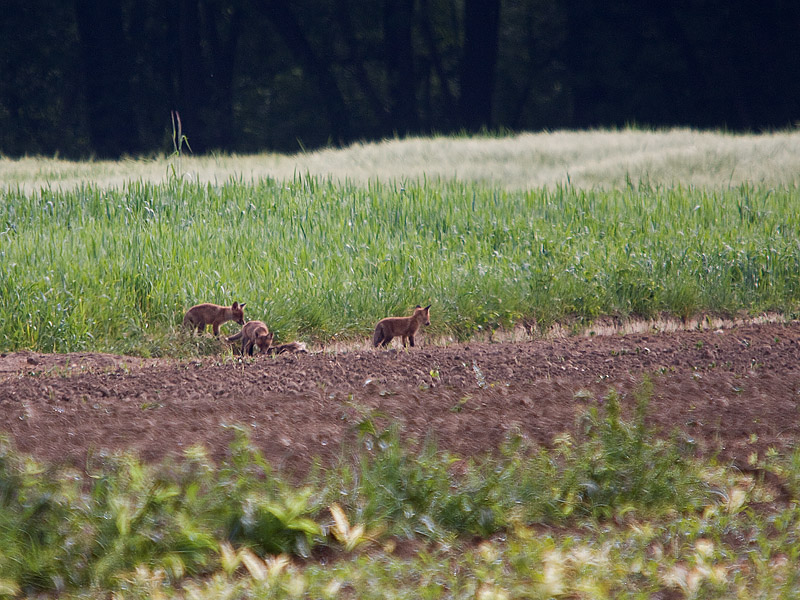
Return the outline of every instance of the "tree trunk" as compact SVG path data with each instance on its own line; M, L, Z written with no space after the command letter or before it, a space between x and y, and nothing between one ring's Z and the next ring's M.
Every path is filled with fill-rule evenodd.
M233 109L234 98L233 94L236 52L241 31L242 13L238 5L234 4L231 8L227 19L223 16L224 7L216 3L206 3L205 19L206 27L205 36L210 45L211 55L208 60L211 69L208 84L210 93L208 97L208 108L211 118L210 142L215 148L230 149L234 142L233 135L234 118Z
M331 62L316 53L303 31L297 18L286 0L261 0L260 5L289 49L315 82L317 86L322 104L330 126L331 137L337 142L341 143L350 139L350 123L342 93L333 72Z
M388 87L390 120L395 131L404 134L417 130L418 125L416 99L416 83L414 75L414 65L412 39L412 26L414 14L414 0L385 0L383 29L384 37L384 52L387 75Z
M138 152L140 148L134 114L132 92L129 85L131 66L123 32L121 10L118 3L101 0L75 0L75 15L79 34L89 133L93 150L98 156L111 158Z
M461 83L460 106L461 124L472 132L492 125L492 105L498 49L500 0L464 0L464 42L461 67Z
M442 112L450 117L450 121L436 124L440 130L446 130L452 128L452 121L456 119L456 103L455 95L451 90L451 80L445 70L431 23L430 8L429 0L420 0L421 26L421 33L427 47L431 68L439 82L441 93ZM427 90L431 90L431 74L426 74ZM435 123L426 123L426 127L431 127Z
M379 125L379 133L384 134L391 129L386 126L388 112L384 100L376 89L365 66L366 55L362 48L351 18L351 7L350 0L336 0L336 6L335 15L348 52L348 57L346 63L347 67L353 70L358 85Z
M208 116L204 108L204 103L209 94L205 84L205 72L203 58L199 8L197 0L180 0L178 30L180 60L179 65L179 89L178 93L179 105L176 107L180 115L184 133L194 153L208 150L210 140ZM174 140L179 144L181 140Z

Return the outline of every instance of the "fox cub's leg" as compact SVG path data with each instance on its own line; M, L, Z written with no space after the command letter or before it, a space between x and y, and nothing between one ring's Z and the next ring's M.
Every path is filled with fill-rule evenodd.
M196 329L199 334L202 334L205 330L206 325L202 319L196 321L192 320L190 324L190 328L193 332Z
M375 329L373 336L373 346L378 347L383 342L384 338L384 334L383 327L379 323Z

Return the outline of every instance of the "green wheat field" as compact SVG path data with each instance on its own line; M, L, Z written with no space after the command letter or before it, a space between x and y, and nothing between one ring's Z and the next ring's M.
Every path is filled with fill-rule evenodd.
M246 317L266 321L281 341L300 339L319 344L364 342L379 318L432 303L430 339L457 340L518 328L540 333L555 325L584 326L600 319L626 320L773 313L792 319L800 306L800 133L741 136L712 132L627 130L528 134L510 137L408 139L288 156L189 156L75 163L47 158L0 159L0 351L100 351L142 356L184 357L221 351L210 338L190 336L179 327L185 309L198 302L247 302ZM645 378L637 392L635 416L626 422L614 393L584 416L584 436L559 436L549 451L512 438L492 456L467 462L457 475L450 467L459 459L438 450L433 442L407 447L394 427L382 429L365 417L357 448L344 449L340 466L315 470L302 485L284 480L240 434L226 462L215 465L198 445L177 463L148 465L131 456L110 457L87 466L87 474L36 463L0 439L0 598L226 599L311 598L507 599L526 598L788 598L800 596L800 454L766 456L757 467L779 475L792 502L772 505L774 489L712 460L696 461L680 439L656 439L643 423L653 388Z
M605 185L584 186L558 179L545 186L510 189L483 178L404 177L399 166L393 176L364 181L335 170L340 163L402 164L401 141L373 147L369 162L363 146L340 151L327 174L304 173L247 179L235 171L213 182L191 174L189 159L173 156L158 183L145 179L153 161L121 163L131 179L119 184L103 180L104 167L73 188L40 181L51 162L41 158L27 176L39 187L8 177L0 205L0 350L105 351L145 356L180 356L199 351L180 336L179 323L186 308L200 302L247 302L247 317L266 321L279 338L321 342L365 340L377 319L432 303L432 334L452 339L519 326L544 329L556 323L589 323L598 317L643 318L771 312L792 316L800 303L800 215L796 182L786 182L778 166L773 179L732 183L727 167L717 167L721 180L710 186L651 180L650 170L616 180L611 167ZM536 171L549 160L543 154L530 166L515 152L520 139L442 139L443 147L465 144L457 154L465 164L484 162L487 151L508 162L507 171ZM618 163L627 164L667 133L587 134L586 144L603 149L639 140ZM783 165L800 136L787 134L771 148L774 165ZM742 139L715 134L717 145L741 153ZM407 152L435 146L436 140L409 140ZM693 148L700 144L679 130L673 134ZM441 174L458 167L437 165L432 157L431 170ZM2 173L22 168L19 162L5 160ZM752 136L752 153L763 152L763 140ZM719 150L696 160L703 165L723 153ZM674 160L675 150L665 150L662 162ZM684 178L677 165L673 177ZM575 171L588 168L576 161Z

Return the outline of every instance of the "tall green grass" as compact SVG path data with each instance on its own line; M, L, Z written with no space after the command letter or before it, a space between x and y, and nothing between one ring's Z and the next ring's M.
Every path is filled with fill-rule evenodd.
M266 321L281 339L300 337L311 340L364 338L379 317L406 313L415 305L432 303L432 332L466 337L477 331L525 323L545 326L564 319L590 320L604 315L650 317L665 312L685 318L700 311L724 312L773 310L793 313L800 300L800 224L797 189L745 186L719 191L641 186L614 191L584 190L567 187L514 192L484 185L453 182L338 184L326 179L298 176L288 183L271 180L205 185L176 181L159 185L134 183L110 190L87 185L73 191L2 192L0 214L0 348L50 351L97 350L153 355L193 352L176 331L186 308L198 302L248 302L246 316Z

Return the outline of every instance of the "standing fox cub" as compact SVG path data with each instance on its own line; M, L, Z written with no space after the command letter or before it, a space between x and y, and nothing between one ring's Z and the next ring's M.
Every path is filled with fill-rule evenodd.
M212 325L214 335L218 337L220 325L228 321L234 321L240 325L244 325L243 310L247 303L238 304L238 302L234 302L230 307L207 303L195 305L188 310L185 315L183 321L183 326L192 329L197 328L198 332L202 333L207 325Z
M266 354L271 346L274 336L274 334L268 330L267 326L261 321L248 321L239 333L227 338L228 343L241 339L242 346L241 351L242 355L246 354L253 355L254 347L258 346L261 353Z
M407 346L406 339L413 348L415 344L414 337L421 325L430 326L429 311L431 304L423 308L417 305L412 316L408 317L388 317L381 320L377 323L373 337L373 344L376 348L380 345L387 346L394 337L402 337L403 347Z

